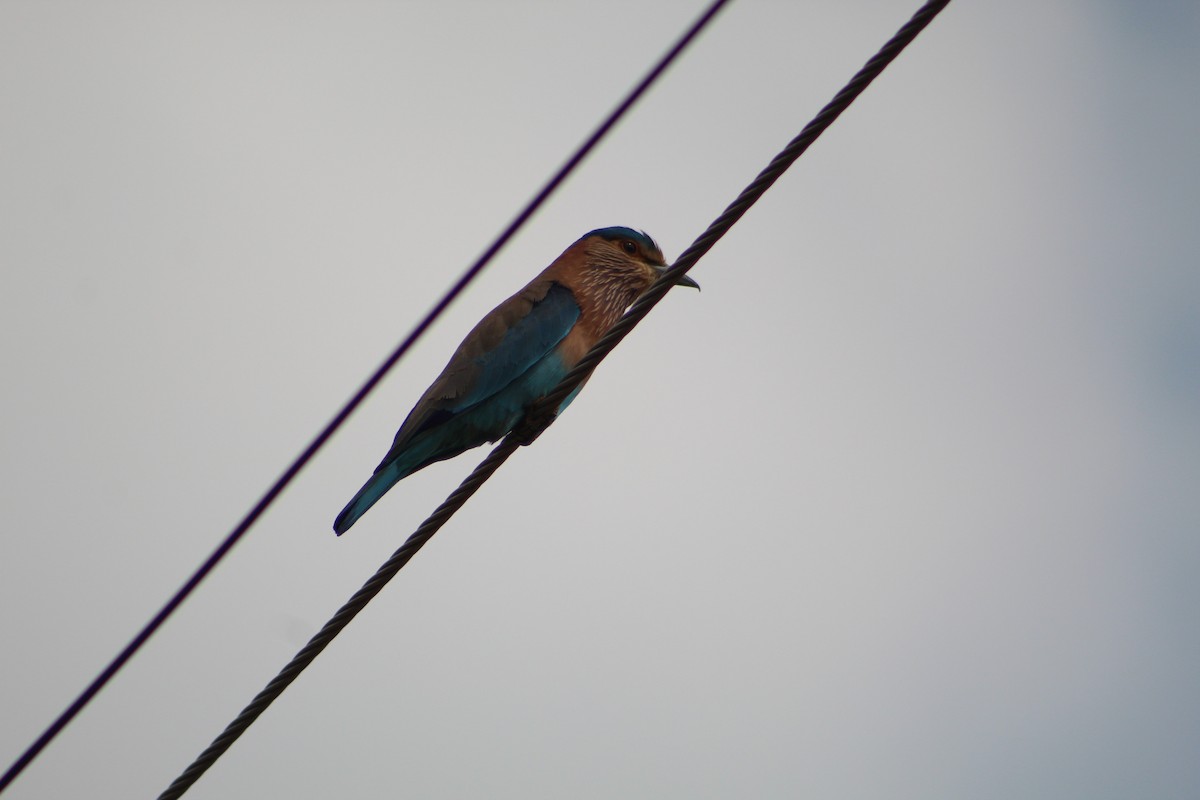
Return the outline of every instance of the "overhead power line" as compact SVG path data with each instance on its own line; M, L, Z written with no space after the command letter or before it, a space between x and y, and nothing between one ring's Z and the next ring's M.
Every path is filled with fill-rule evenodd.
M641 297L549 395L537 403L522 427L507 436L307 643L280 672L170 786L157 799L174 800L180 797L249 727L450 518L519 447L530 442L553 421L553 410L576 388L675 284L677 279L691 269L793 163L934 18L951 0L930 0L913 16L754 180Z
M150 638L249 530L307 464L434 322L480 273L515 234L693 41L729 0L714 0L698 18L576 150L473 264L447 292L288 467L212 553L126 646L0 777L0 794L12 782L97 694Z

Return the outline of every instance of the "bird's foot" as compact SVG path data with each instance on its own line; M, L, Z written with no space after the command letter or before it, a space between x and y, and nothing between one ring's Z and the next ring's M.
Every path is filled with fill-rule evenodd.
M549 426L555 419L557 414L551 412L535 415L529 414L513 429L512 435L519 445L527 446L533 443Z

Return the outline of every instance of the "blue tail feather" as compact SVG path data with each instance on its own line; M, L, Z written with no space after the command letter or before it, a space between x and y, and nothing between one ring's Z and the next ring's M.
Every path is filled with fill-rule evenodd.
M388 461L383 462L337 517L334 523L334 529L338 536L345 532L389 490L399 481L434 462L457 455L469 447L477 446L478 442L471 442L462 446L447 445L444 441L447 432L443 429L429 435L419 436Z
M337 517L334 523L334 531L339 536L347 530L393 486L408 473L402 473L397 464L394 463L383 468L369 479Z

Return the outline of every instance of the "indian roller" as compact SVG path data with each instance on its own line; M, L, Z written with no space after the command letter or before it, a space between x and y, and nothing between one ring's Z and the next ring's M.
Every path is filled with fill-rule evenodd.
M442 372L420 398L395 435L392 446L371 477L336 518L333 530L341 536L397 482L430 464L504 437L523 422L533 403L548 394L629 307L668 268L659 246L646 234L623 226L593 230L574 243L525 287L486 315L464 339ZM580 391L582 385L563 401L555 413L561 413ZM698 284L684 275L676 284L699 288Z

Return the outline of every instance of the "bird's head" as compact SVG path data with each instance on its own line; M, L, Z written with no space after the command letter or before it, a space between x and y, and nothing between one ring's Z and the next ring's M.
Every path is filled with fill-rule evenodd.
M626 227L619 226L593 230L581 239L585 246L586 258L586 270L585 281L597 288L620 289L622 294L632 294L629 302L652 284L668 267L659 247L649 235ZM677 280L677 285L687 286L699 289L699 285L686 275Z

